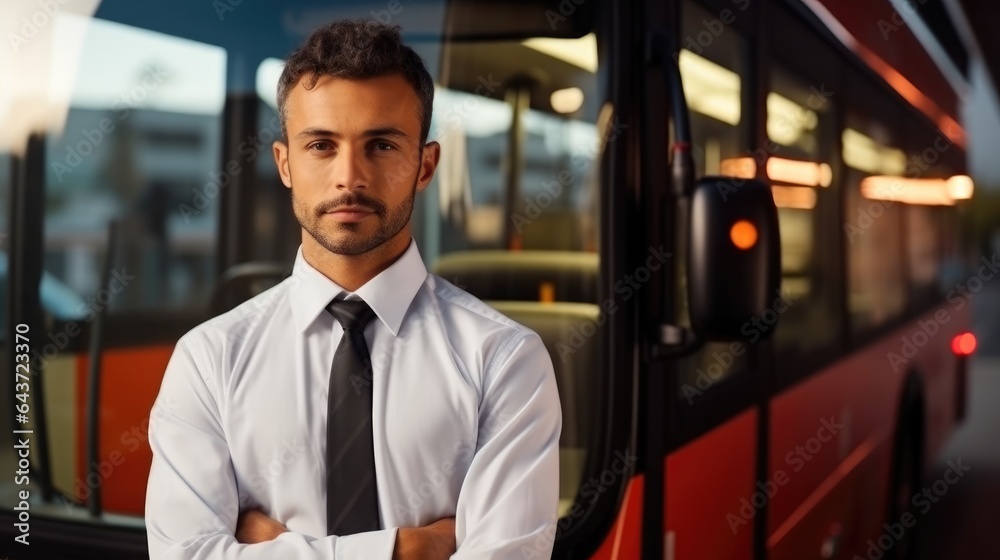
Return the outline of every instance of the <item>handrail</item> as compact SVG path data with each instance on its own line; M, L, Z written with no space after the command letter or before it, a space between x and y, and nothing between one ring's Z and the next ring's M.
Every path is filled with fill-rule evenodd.
M102 480L99 468L101 461L99 457L101 356L103 349L103 326L107 312L108 306L103 306L98 309L91 328L88 353L89 357L87 400L86 409L86 424L87 480ZM110 284L117 239L117 222L113 220L108 225L108 236L100 286L106 286ZM87 499L87 507L91 516L98 517L102 514L101 493L102 484L97 484L91 491Z

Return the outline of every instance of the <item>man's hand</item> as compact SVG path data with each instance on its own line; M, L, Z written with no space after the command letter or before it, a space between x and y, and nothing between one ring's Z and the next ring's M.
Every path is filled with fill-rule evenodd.
M398 528L392 560L447 560L456 550L455 525L454 517L439 520L427 526L414 528Z
M236 539L241 543L248 544L256 544L273 540L282 533L287 532L287 528L280 523L270 518L265 514L258 510L249 510L240 513L237 524L235 535Z

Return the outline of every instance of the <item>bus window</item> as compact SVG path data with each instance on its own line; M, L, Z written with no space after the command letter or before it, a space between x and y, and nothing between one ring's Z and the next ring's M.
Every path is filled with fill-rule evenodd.
M599 98L597 44L594 33L565 39L538 37L521 40L445 44L442 57L430 137L442 145L442 164L414 214L414 235L432 271L476 295L508 316L538 332L549 350L554 364L563 412L563 430L560 442L560 515L567 515L583 480L588 448L598 420L596 391L600 317L597 288L598 264L596 215L599 196L597 163L606 143L618 138L613 123L607 123L611 110ZM608 135L598 135L598 122Z
M7 147L0 147L0 254L3 262L6 263L9 249L9 220L11 192L13 185L11 184L13 169L12 155L8 152L3 152ZM0 314L0 342L4 341L6 336L7 306L7 293L10 283L10 275L6 264L0 270Z
M911 298L911 306L914 311L920 311L937 302L943 295L941 290L942 278L944 227L944 211L941 207L915 205L906 207L906 232L905 236L907 247L908 275Z
M96 313L108 312L105 348L123 345L122 331L141 331L170 345L154 325L187 312L201 312L213 285L219 191L227 180L219 170L222 112L226 90L226 51L220 47L102 19L63 15L57 22L67 39L76 37L78 58L64 62L62 92L69 100L65 120L52 134L46 148L45 277L79 302L61 314L46 310L58 322L51 340L67 339L62 352L45 352L45 368L51 469L53 486L80 504L100 485L105 509L111 512L142 516L142 483L148 469L147 457L116 464L114 476L92 483L74 441L83 435L84 408L72 404L86 402L86 368L78 363L72 349L85 349ZM131 363L109 355L103 363L103 391L101 403L102 430L100 463L112 456L132 457L144 441L130 431L142 423L159 383L159 371L145 367L145 357ZM117 222L117 236L111 254L109 285L100 284L108 250L109 223ZM158 353L169 353L169 345Z
M746 148L750 136L746 109L743 105L744 78L747 74L741 55L746 50L746 41L737 31L729 29L711 40L701 40L705 30L705 21L716 21L716 16L694 2L685 1L682 8L681 49L678 58L685 96L690 108L693 144L692 149L696 165L696 175L735 174L731 163L734 159L754 155Z
M221 113L225 96L226 54L222 48L104 20L66 17L62 24L82 37L74 82L63 84L70 99L65 124L48 145L46 160L47 198L45 221L46 269L85 298L98 295L109 221L119 222L118 248L112 265L129 283L106 304L116 311L200 305L209 296L214 248L213 237L217 221L218 180L214 178L220 157Z
M848 128L842 132L842 148L845 167L846 202L844 230L847 244L848 284L847 307L855 340L860 340L866 331L888 324L899 317L905 310L907 300L903 243L902 204L882 200L876 200L862 196L861 183L867 176L903 176L906 165L905 153L892 146L886 125L848 113Z
M821 232L838 230L838 195L830 164L836 132L831 101L817 96L809 85L778 66L773 66L766 102L766 127L771 149L764 171L770 184L778 213L781 242L782 279L781 284L782 302L775 305L780 317L775 335L778 364L791 367L808 363L808 354L834 345L839 334L837 293L839 273L837 237Z

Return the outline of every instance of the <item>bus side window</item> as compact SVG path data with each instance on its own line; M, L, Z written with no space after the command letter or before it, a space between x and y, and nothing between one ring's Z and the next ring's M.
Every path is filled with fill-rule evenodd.
M844 231L847 239L848 283L847 304L854 341L861 341L873 329L886 325L899 318L905 311L907 298L906 275L903 250L902 204L863 197L860 184L867 176L904 176L907 159L904 152L891 145L888 134L889 126L848 113L848 126L842 133L843 156L845 167L846 202Z
M906 210L906 233L908 269L912 310L918 313L942 298L943 250L944 229L943 224L944 213L941 208L929 206L908 206Z
M840 230L837 221L838 193L831 166L835 129L832 100L815 96L815 87L774 64L766 104L767 114L766 125L769 153L764 169L778 210L782 258L781 302L775 304L774 310L779 317L775 338L777 359L783 370L812 363L810 358L823 350L835 347L839 335L837 291L839 287L838 241L836 236L822 233Z

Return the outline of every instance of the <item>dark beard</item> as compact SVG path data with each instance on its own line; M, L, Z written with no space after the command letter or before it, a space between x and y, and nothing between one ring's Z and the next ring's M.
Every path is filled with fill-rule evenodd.
M323 202L311 211L306 208L301 208L292 189L292 202L295 215L302 228L306 230L314 239L328 251L335 254L352 256L364 254L377 248L397 235L408 223L412 214L415 198L417 180L415 178L408 198L396 208L389 208L382 202L357 192L349 194L334 200ZM335 223L333 227L337 228L339 232L349 232L353 234L338 240L332 235L328 235L329 231L324 231L320 224L323 215L330 210L345 205L363 206L373 211L373 216L378 222L375 232L366 238L360 236L362 223Z

